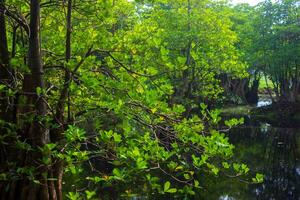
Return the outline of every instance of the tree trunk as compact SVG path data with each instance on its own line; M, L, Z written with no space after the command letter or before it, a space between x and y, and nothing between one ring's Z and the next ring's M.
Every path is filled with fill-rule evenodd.
M49 131L46 125L47 105L43 92L37 92L45 89L42 60L41 56L40 47L40 0L30 0L30 31L28 43L28 65L30 70L29 74L24 75L23 92L25 100L25 105L22 110L23 118L19 118L23 123L19 129L22 130L20 139L29 144L33 150L25 151L14 149L14 151L19 152L20 156L17 161L15 157L10 160L16 162L18 168L26 167L34 169L33 176L30 177L26 174L21 175L18 180L5 183L5 187L0 184L0 199L11 200L17 199L24 200L49 200L47 199L56 200L57 198L57 194L62 192L55 188L59 188L61 191L61 187L54 187L53 167L43 162L43 158L47 158L51 157L50 152L41 150L42 148L50 142ZM0 16L1 46L1 64L4 58L8 58L3 41L5 41L5 25L3 15ZM1 65L1 69L4 70L2 67L8 65ZM32 121L28 121L28 117L30 120L32 116ZM0 1L3 4L3 0ZM6 61L5 63L10 63Z
M72 80L71 79L71 75L70 71L66 70L65 73L64 84L62 89L60 93L60 97L58 103L56 107L55 119L55 123L59 126L51 132L53 141L59 144L63 143L63 133L65 130L65 121L64 117L65 109L65 104L67 100L69 100L69 87ZM65 59L67 63L68 63L71 58L71 44L72 22L72 0L68 0L67 9L67 15L66 24L67 24L65 48ZM63 172L64 164L62 160L57 160L55 165L53 174L57 179L56 183L55 184L55 188L57 192L57 198L58 200L62 200L62 184ZM70 120L70 105L69 107L70 102L68 101L68 120Z
M26 101L27 99L26 105L29 106L26 110L30 112L29 115L31 114L35 115L32 122L25 126L29 126L25 135L26 138L34 149L43 148L43 146L50 142L49 135L49 131L46 126L45 121L45 117L47 113L46 99L44 99L43 95L36 91L43 91L45 88L43 77L43 68L40 47L40 0L30 0L30 30L28 52L28 65L30 69L30 74L27 74L25 79L24 88L25 92L27 92ZM21 199L48 199L50 198L47 178L49 178L48 167L43 163L39 163L44 156L50 156L45 154L45 152L39 151L35 151L31 153L27 153L26 158L25 166L32 166L36 170L37 175L35 178L41 183L39 184L29 181L28 190L27 187L27 180L23 180L22 194Z
M247 103L252 104L257 104L259 98L258 95L259 82L259 78L258 78L255 76L253 81L252 82L251 86L249 88L249 83L246 85L245 86L246 89L245 90L247 91L245 95Z
M10 155L12 154L11 145L5 145L5 142L10 144L11 140L10 137L6 137L5 135L9 134L8 128L10 127L9 124L13 123L15 114L14 109L14 100L15 100L13 96L7 96L7 88L14 88L14 74L12 68L11 70L10 61L6 32L6 25L5 14L2 12L0 12L0 85L5 86L4 90L0 90L0 120L4 123L1 123L0 132L1 137L6 138L10 141L4 141L0 142L0 173L6 173L9 169L8 163ZM0 199L5 199L7 193L6 191L7 183L3 181L0 181ZM4 6L5 0L0 0L0 10L4 10Z
M6 31L5 14L2 12L0 12L0 84L4 84L8 87L13 87L13 79L14 81L13 75L14 77L13 71L10 66L10 60L7 41ZM13 98L7 96L5 91L0 91L0 119L5 121L8 122L12 122L13 120L13 101L12 103ZM4 7L5 0L0 0L0 7ZM5 9L0 9L3 10Z

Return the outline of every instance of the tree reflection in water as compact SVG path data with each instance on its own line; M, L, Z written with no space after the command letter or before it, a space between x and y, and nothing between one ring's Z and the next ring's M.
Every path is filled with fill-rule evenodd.
M262 123L264 124L248 124L243 127L232 130L229 134L230 141L236 146L235 159L248 164L251 171L251 177L257 172L265 174L265 181L261 184L246 184L243 180L248 178L241 178L231 179L225 176L216 178L216 179L209 178L203 182L207 181L207 191L200 196L204 199L209 199L230 200L237 199L246 200L250 199L267 200L300 200L300 129L286 128L277 128L273 127L268 124ZM249 175L248 180L251 179Z

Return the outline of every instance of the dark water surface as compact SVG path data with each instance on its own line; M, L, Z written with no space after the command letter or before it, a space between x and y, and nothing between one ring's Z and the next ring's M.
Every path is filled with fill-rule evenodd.
M263 123L253 125L251 122L243 127L232 130L229 134L230 141L235 145L234 157L238 160L248 165L252 174L259 172L265 175L264 183L260 184L249 184L245 182L250 180L248 179L239 177L233 178L223 177L225 178L219 177L214 180L208 180L207 191L203 193L203 199L224 200L249 200L253 199L264 200L300 200L300 129L284 128L279 128L271 127L269 124Z

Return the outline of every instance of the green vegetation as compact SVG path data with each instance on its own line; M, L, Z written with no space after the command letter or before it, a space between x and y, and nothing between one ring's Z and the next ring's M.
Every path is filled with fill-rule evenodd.
M234 7L222 1L200 0L95 0L91 1L61 0L0 0L0 197L4 199L113 199L143 196L157 198L192 198L203 190L202 176L217 177L225 171L233 176L243 176L251 171L246 164L238 163L231 159L234 147L223 132L243 123L243 119L230 119L224 122L220 116L221 111L214 108L228 101L227 92L243 101L250 102L254 101L262 74L272 81L274 91L280 99L289 92L288 100L295 102L299 89L298 79L299 75L297 59L299 55L299 4L295 1L285 1L274 4L268 1L256 7L241 5ZM257 183L263 181L263 176L259 174L247 181ZM277 46L272 46L275 40Z
M243 106L227 106L223 108L222 107L221 113L224 114L231 116L239 115L243 116L241 115L246 115L250 114L250 112L253 107L251 106L245 105L241 105Z
M248 64L247 70L249 74L248 78L238 79L225 76L222 79L225 91L238 96L246 103L256 103L258 99L257 92L266 93L273 96L273 101L286 102L294 103L298 101L299 87L299 65L298 61L299 53L299 2L295 0L282 0L274 2L267 0L254 7L252 7L247 4L241 4L232 8L232 14L231 19L234 23L232 29L237 33L238 39L236 46L239 52L241 61Z
M266 76L266 80L264 77L261 77L259 81L259 89L263 90L269 88L272 90L274 89L274 85L272 84L272 80L267 77Z

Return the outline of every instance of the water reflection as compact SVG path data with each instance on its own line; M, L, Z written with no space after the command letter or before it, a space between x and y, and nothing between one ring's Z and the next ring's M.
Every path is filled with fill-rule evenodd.
M273 127L269 124L261 124L258 126L248 126L234 130L233 129L229 135L230 141L236 146L235 159L248 164L254 175L256 171L265 174L265 179L264 183L259 185L255 184L248 184L240 179L232 179L228 180L228 177L219 177L218 179L210 181L207 186L208 190L203 199L230 199L238 199L245 200L249 199L268 200L300 200L300 129L276 128Z
M295 169L298 176L300 176L300 167L298 167Z
M271 100L267 100L263 101L262 99L262 101L258 101L257 106L257 107L261 107L271 105L272 103L272 101Z
M220 196L219 200L234 200L236 199L227 195L223 195L221 196Z
M260 132L263 133L268 133L268 131L272 128L270 124L266 123L261 123L260 128Z
M272 101L270 97L268 96L260 96L256 106L259 107L267 106L272 104Z

